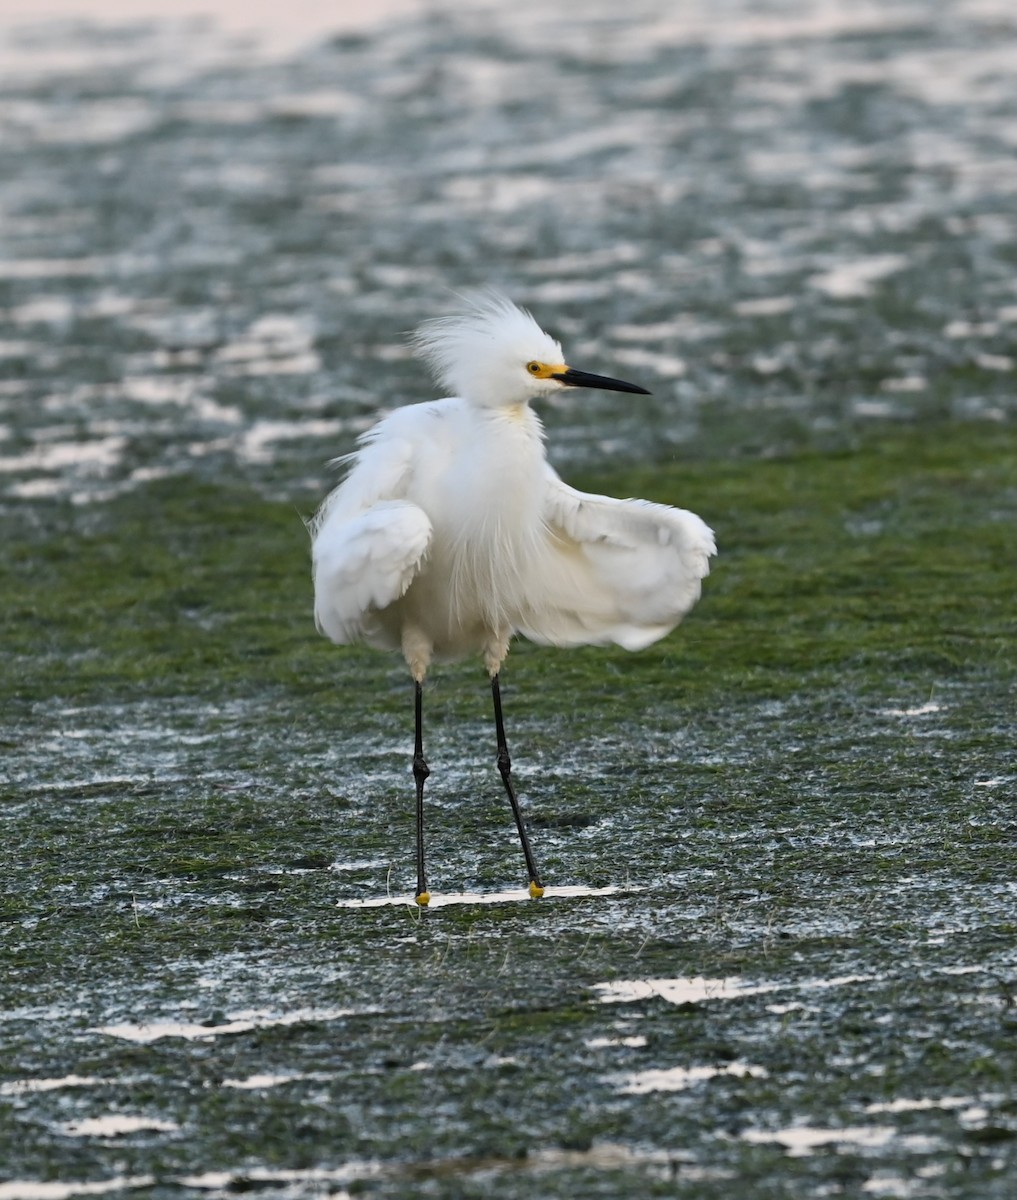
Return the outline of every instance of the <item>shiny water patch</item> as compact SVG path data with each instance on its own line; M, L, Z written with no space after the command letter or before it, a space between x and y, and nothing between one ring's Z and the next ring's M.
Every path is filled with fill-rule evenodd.
M994 1093L978 1101L969 1096L957 1096L906 1098L902 1097L889 1101L872 1103L866 1106L865 1112L875 1114L880 1113L893 1114L905 1112L936 1110L961 1110L960 1114L962 1119L966 1116L971 1120L981 1119L987 1114L986 1103L999 1102L1004 1099L1003 1093Z
M783 1147L790 1157L805 1157L829 1147L873 1151L882 1150L892 1144L902 1150L919 1153L926 1153L936 1149L940 1143L937 1139L920 1135L901 1135L896 1127L891 1125L863 1126L851 1126L839 1128L827 1128L804 1125L796 1125L777 1130L746 1130L741 1136L744 1141L756 1144L774 1143Z
M100 1117L83 1119L67 1123L60 1128L66 1136L110 1139L141 1132L152 1132L167 1133L178 1132L181 1128L176 1122L156 1118L152 1118L121 1113L113 1113Z
M13 1180L0 1183L0 1200L67 1200L79 1196L98 1196L151 1187L155 1182L154 1176L121 1176L99 1181L79 1181L73 1182L55 1181Z
M836 1129L801 1125L772 1131L762 1130L747 1130L741 1135L743 1140L756 1144L776 1143L784 1148L791 1157L804 1157L830 1145L872 1149L878 1149L886 1146L897 1134L896 1126L861 1126Z
M527 889L485 893L477 892L438 893L432 892L428 908L433 909L453 905L513 903L532 900ZM610 886L599 888L576 886L545 887L542 899L594 897L628 893L638 889ZM397 906L407 906L417 909L414 894L408 893L395 896L339 900L336 907L351 909L360 909Z
M908 707L882 709L884 715L910 717L930 715L943 711L944 705L931 700L920 704Z
M846 975L825 979L812 979L795 983L763 982L751 982L738 977L709 978L700 976L670 979L620 980L593 985L602 1003L628 1003L656 997L676 1005L735 999L782 990L812 990L832 988L870 981L873 976L861 975ZM772 1011L786 1011L789 1006L767 1006Z
M873 293L876 283L907 267L907 258L897 254L883 254L842 261L815 275L808 281L811 286L836 299L850 299L867 297Z
M18 1096L76 1087L89 1087L101 1085L107 1081L95 1077L72 1074L61 1078L28 1079L8 1081L0 1083L0 1096Z
M647 1046L647 1038L642 1035L621 1035L614 1037L603 1036L587 1039L584 1044L590 1049L598 1049L616 1046L632 1048L641 1048Z
M291 1013L276 1016L260 1011L238 1013L230 1020L216 1025L170 1021L134 1024L126 1023L96 1027L95 1032L137 1043L149 1043L165 1038L179 1038L187 1040L211 1040L217 1037L248 1032L253 1030L307 1023L327 1022L353 1015L356 1009L306 1009Z
M736 1061L720 1066L706 1066L659 1068L634 1072L617 1078L617 1089L620 1093L638 1095L656 1092L667 1092L684 1091L700 1083L719 1077L727 1076L739 1079L746 1078L767 1078L769 1074L764 1067Z
M771 983L755 984L737 977L713 978L695 976L685 978L663 979L624 980L594 985L594 990L600 993L599 999L603 1003L628 1003L656 997L673 1004L695 1004L707 1001L723 999L734 999L775 990L782 985Z
M244 1091L267 1089L310 1078L319 1079L326 1079L330 1077L321 1074L311 1075L304 1073L290 1073L286 1074L259 1074L250 1076L244 1079L222 1079L221 1087Z

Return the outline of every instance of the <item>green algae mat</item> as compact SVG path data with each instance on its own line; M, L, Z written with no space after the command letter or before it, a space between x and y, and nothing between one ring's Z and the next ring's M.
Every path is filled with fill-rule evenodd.
M505 686L517 772L550 892L541 902L523 899L524 870L497 775L485 677L479 662L439 669L429 687L431 911L413 907L412 690L399 661L322 642L310 626L306 540L297 508L234 484L154 483L102 508L6 506L4 731L3 1162L12 1179L61 1180L154 1194L345 1192L378 1196L597 1195L802 1196L913 1186L916 1194L1007 1195L1017 1122L1012 1085L1015 961L1012 533L1017 512L1017 440L1009 430L957 424L897 429L837 455L803 453L772 461L682 463L581 482L690 504L714 521L722 550L700 606L678 632L645 653L514 648Z

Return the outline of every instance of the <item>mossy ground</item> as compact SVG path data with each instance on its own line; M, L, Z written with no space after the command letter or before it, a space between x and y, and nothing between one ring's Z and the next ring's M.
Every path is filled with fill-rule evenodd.
M1017 518L1017 438L1010 426L942 421L890 425L833 452L804 449L782 458L670 462L572 481L607 492L650 496L697 510L716 528L721 552L700 605L680 630L643 654L514 648L504 675L510 746L547 882L623 888L611 895L434 909L337 907L338 902L412 888L411 690L400 662L323 642L311 626L306 540L300 520L317 498L280 503L239 481L177 477L97 507L9 502L3 508L4 877L0 1157L7 1179L136 1179L149 1195L244 1188L348 1191L379 1196L665 1195L720 1198L874 1194L998 1198L1011 1195L1017 1122L1014 1081L1017 914L1014 897L1014 523ZM495 767L486 682L479 662L438 668L426 696L431 889L495 891L525 882ZM685 1005L654 995L606 1004L597 983L701 976L770 988ZM228 1023L254 1011L293 1023L137 1044L100 1031L121 1022ZM678 1091L627 1091L634 1072L738 1062L761 1069L756 1075L721 1074ZM795 1127L873 1130L801 1157L747 1136ZM120 1112L172 1124L103 1140L69 1133L72 1122ZM36 1092L9 1085L73 1075L94 1081ZM271 1086L229 1087L262 1075L287 1077ZM880 1109L904 1100L943 1106Z

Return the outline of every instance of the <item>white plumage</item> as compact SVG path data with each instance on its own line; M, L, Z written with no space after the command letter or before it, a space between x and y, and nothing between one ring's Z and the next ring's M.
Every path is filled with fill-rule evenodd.
M500 753L504 748L496 677L514 633L554 646L613 643L637 651L669 633L696 602L715 547L712 531L695 514L660 504L583 494L564 483L546 460L542 425L528 401L567 387L594 387L633 393L644 388L567 368L561 348L525 311L490 293L459 315L425 323L415 336L416 347L455 396L396 409L362 437L345 481L328 497L311 524L316 621L321 632L340 645L360 641L379 648L402 650L418 689L418 755L420 762L419 689L432 658L482 653L494 686ZM502 772L524 844L534 895L540 889L506 770ZM422 837L418 824L418 900L427 895L423 880ZM418 771L418 823L423 783Z
M446 382L457 382L464 395L403 407L385 418L363 437L345 482L330 495L312 524L316 620L321 631L337 644L363 641L382 649L401 649L409 632L415 649L414 676L421 679L431 657L487 653L489 669L496 672L511 634L520 633L537 642L560 646L614 642L630 650L641 649L668 633L697 601L715 547L712 533L696 514L658 504L583 494L565 484L546 461L541 423L527 402L532 396L570 384L528 376L525 364L534 362L566 369L560 349L527 314L503 301L488 300L465 316L426 325L417 340Z

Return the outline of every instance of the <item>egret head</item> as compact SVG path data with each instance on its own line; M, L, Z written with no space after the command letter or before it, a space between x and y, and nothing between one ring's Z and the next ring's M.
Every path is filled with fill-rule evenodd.
M490 292L472 300L461 314L427 321L418 328L413 339L416 350L428 362L439 384L479 407L513 407L534 397L569 387L589 387L648 395L645 389L629 383L568 368L560 344L541 329L530 314L497 293Z

